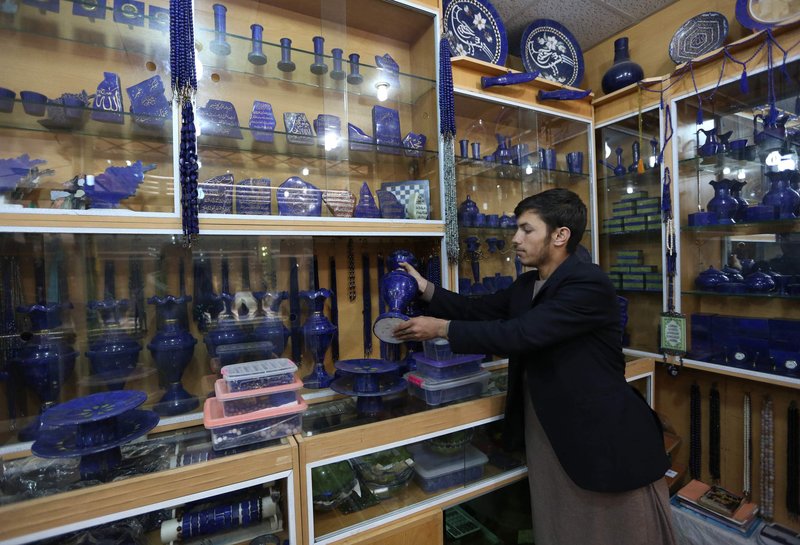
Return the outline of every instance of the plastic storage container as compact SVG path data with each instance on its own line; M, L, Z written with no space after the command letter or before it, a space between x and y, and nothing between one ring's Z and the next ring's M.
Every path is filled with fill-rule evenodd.
M443 489L461 485L479 479L483 476L484 467L488 460L487 456L472 445L467 445L462 455L446 456L432 452L422 445L412 445L410 449L414 457L415 480L425 492L431 493Z
M211 431L212 439L212 449L217 450L222 450L264 441L271 440L302 432L302 413L307 409L307 404L301 400L295 405L266 409L232 417L225 417L219 400L215 398L209 398L205 401L204 410L204 426Z
M426 356L415 354L414 356L417 366L416 373L424 377L439 380L448 380L465 377L465 376L475 374L481 371L481 367L480 363L484 359L484 355L467 354L469 355L453 355L450 359L440 360L431 359Z
M408 373L406 377L409 393L421 399L425 400L428 405L437 405L482 394L486 389L491 374L487 371L482 371L476 374L452 380L438 380L422 377L414 373Z
M443 338L434 338L423 342L423 349L425 357L437 361L449 359L453 356L448 340Z
M221 402L224 416L229 417L265 409L297 403L298 399L297 390L303 387L303 382L297 378L289 384L238 392L231 392L226 381L219 378L215 383L215 390L216 398Z
M297 367L292 361L286 358L276 358L278 359L260 360L224 366L220 372L228 384L229 391L233 392L278 386L293 383Z

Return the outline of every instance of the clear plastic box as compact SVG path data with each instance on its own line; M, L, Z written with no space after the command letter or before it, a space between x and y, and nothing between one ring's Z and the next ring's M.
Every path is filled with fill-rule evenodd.
M437 405L479 395L483 393L486 389L491 372L482 371L473 375L451 380L438 380L422 377L414 373L408 373L406 377L409 393L421 399L425 400L428 405Z
M220 372L226 381L231 392L273 387L293 383L297 367L292 361L286 358L266 359L224 366Z
M232 417L225 417L219 400L215 398L209 398L205 400L204 411L204 426L211 431L212 439L212 449L217 450L222 450L259 442L275 439L302 432L302 413L307 409L307 404L301 400L295 405L266 409Z
M483 476L484 467L488 460L487 456L472 445L467 445L462 453L455 456L446 456L432 452L422 445L411 445L410 449L414 457L415 480L424 491L429 493L456 486L460 486L472 481L479 479Z
M434 338L423 342L423 349L425 357L437 361L449 359L453 356L448 340L443 338Z
M216 398L221 402L224 416L229 417L265 409L282 406L298 402L297 390L303 387L303 382L296 377L293 383L238 392L230 392L227 381L219 378L215 383L215 390Z
M481 367L480 363L484 359L484 355L478 354L452 355L451 359L441 360L435 360L419 354L414 355L417 366L416 373L424 377L439 380L449 380L463 377L475 374L481 371Z

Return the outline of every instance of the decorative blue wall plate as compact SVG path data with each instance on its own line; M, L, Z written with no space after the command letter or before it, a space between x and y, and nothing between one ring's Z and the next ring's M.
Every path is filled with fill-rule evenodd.
M724 43L729 29L727 18L719 12L705 12L691 18L682 24L675 33L669 45L669 55L676 64L687 62L721 47Z
M554 82L570 86L577 86L581 83L584 72L584 61L582 51L578 42L568 30L558 22L547 19L539 19L532 22L523 33L521 43L521 54L524 67L528 72L541 71L541 77Z
M448 0L445 4L443 17L445 30L450 34L449 38L452 54L458 56L464 55L501 66L505 64L508 51L506 31L500 16L488 0Z

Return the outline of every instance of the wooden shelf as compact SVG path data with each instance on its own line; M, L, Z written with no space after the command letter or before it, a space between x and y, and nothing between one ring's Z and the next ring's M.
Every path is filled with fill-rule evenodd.
M680 445L682 441L680 437L675 434L665 431L663 434L664 439L665 449L668 454L672 453L672 451Z
M767 384L771 384L796 389L800 389L800 379L743 369L739 369L723 365L716 364L684 358L683 365L688 368L701 370L721 375L734 377Z

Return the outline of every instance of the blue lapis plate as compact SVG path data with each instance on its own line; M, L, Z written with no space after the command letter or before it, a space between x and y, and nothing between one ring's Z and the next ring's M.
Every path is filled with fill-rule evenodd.
M277 200L279 215L288 216L321 216L322 198L322 192L312 184L303 180L298 177L292 176L279 186L277 193Z
M705 12L692 17L681 25L672 37L669 46L669 57L677 64L688 62L700 56L715 50L723 46L729 30L728 20L723 14L716 12Z
M47 458L76 457L105 451L132 441L144 435L154 428L159 423L159 417L155 412L147 410L133 410L117 416L115 439L85 447L79 447L77 432L74 426L57 427L45 429L31 447L32 452L39 457ZM51 425L48 421L47 426ZM125 391L117 391L121 393Z
M542 78L564 85L577 87L581 83L584 73L584 61L582 51L579 44L572 34L562 24L549 19L539 19L532 22L523 32L520 49L524 66L527 72L539 71Z
M147 398L146 393L138 390L119 390L92 394L82 397L72 399L50 408L42 414L43 422L48 426L58 427L65 426L73 426L102 420L120 415L134 409L144 403Z
M501 66L505 64L508 52L506 29L498 13L488 0L449 0L445 3L443 12L444 28L448 35L452 54L458 56L466 56Z
M735 9L736 20L744 27L756 31L766 30L781 26L796 19L798 15L797 12L791 9L781 10L775 10L777 14L775 17L766 11L774 8L776 4L780 4L780 2L769 2L761 0L736 0ZM792 2L785 2L787 6Z

